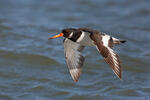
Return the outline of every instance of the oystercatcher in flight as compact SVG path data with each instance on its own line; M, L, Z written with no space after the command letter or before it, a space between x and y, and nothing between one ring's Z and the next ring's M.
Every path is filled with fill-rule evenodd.
M60 37L65 37L64 42L64 51L66 59L66 62L68 66L70 73L74 81L77 82L80 76L84 60L84 58L81 54L81 52L85 46L95 46L99 52L104 58L104 59L109 65L112 69L115 74L121 79L122 79L122 68L119 56L115 53L113 49L112 49L114 45L126 42L127 41L117 39L117 38L112 37L102 32L99 32L99 31L87 28L77 28L79 29L73 28L65 28L67 29L63 29L61 33L52 37L48 38L51 39L52 39Z

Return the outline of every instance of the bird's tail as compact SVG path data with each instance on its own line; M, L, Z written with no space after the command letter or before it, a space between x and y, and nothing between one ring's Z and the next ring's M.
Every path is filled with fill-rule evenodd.
M121 40L118 42L123 43L127 42L125 41L127 40Z
M125 43L127 41L125 40L120 40L113 37L113 43L116 44Z

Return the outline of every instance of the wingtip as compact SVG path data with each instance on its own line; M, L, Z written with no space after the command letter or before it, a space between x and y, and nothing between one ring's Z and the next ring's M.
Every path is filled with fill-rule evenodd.
M76 84L78 81L79 80L73 79Z
M116 73L115 73L117 77L121 80L122 80L122 73L119 73L119 75Z
M122 76L119 76L119 79L122 80Z
M82 69L81 68L78 68L74 69L70 69L70 73L72 78L74 81L75 82L77 83L79 79Z
M123 81L122 75L120 78L119 76L120 81Z
M116 71L112 69L112 70L115 75L115 78L117 75L117 79L118 77L121 81L122 79L122 73L121 72L117 73Z

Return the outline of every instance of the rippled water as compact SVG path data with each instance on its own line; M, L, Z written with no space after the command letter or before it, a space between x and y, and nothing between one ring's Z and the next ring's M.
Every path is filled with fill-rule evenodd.
M150 0L54 0L0 0L0 100L113 100L150 100L150 9ZM119 80L104 61L95 48L86 48L84 51L84 55L86 59L81 77L78 83L73 82L66 66L63 48L62 38L52 40L48 40L48 37L60 32L65 27L87 27L96 29L107 33L118 38L126 39L128 42L115 48L116 52L120 55L123 66L123 81Z

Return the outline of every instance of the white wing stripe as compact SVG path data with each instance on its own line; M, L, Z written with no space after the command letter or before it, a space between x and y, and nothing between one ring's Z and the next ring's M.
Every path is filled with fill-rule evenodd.
M104 46L108 47L108 44L110 37L109 35L104 35L106 36L102 36L102 41Z
M73 31L69 36L70 39L73 35Z
M80 36L77 40L77 42L83 41L81 40L84 38L85 34L85 32L82 32Z

